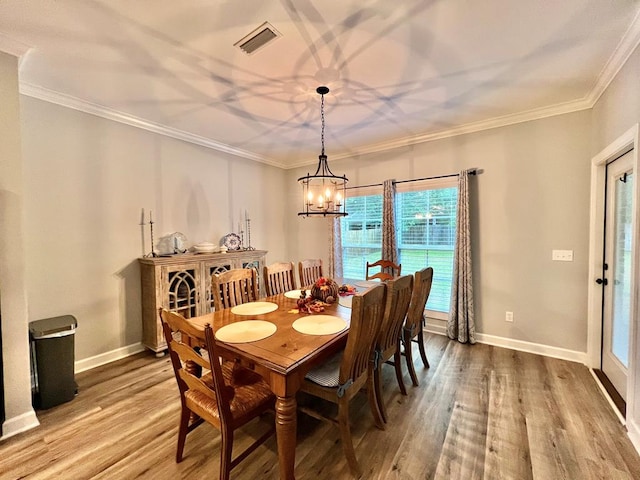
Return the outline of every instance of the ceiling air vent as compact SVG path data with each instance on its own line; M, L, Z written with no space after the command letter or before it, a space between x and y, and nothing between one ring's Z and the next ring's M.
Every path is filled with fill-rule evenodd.
M271 25L267 22L265 22L249 34L233 45L239 48L249 56L270 42L281 36L281 34Z

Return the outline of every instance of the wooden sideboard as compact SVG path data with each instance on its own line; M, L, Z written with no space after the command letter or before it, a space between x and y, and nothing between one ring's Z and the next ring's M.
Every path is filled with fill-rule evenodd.
M265 295L262 274L267 251L257 250L247 250L212 254L193 254L189 253L163 257L147 257L139 259L141 270L143 335L142 342L146 347L159 354L168 348L163 335L158 312L161 307L180 313L188 318L207 314L214 310L211 289L211 275L237 268L256 268L258 275L260 297Z

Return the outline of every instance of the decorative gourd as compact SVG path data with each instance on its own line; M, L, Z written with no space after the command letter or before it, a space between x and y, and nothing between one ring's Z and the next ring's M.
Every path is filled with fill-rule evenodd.
M311 296L315 299L320 300L324 302L331 303L326 301L329 297L333 298L329 299L334 301L338 296L338 291L339 287L337 283L331 279L323 277L320 277L314 284L311 288Z

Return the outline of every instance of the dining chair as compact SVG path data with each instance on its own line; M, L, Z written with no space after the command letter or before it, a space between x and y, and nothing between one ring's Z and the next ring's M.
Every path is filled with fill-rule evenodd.
M299 274L300 284L302 288L310 286L315 283L317 279L323 276L323 265L321 259L307 259L299 262Z
M420 355L425 368L429 368L429 363L426 354L424 344L424 333L423 329L425 322L424 311L431 289L433 278L433 267L428 267L419 271L415 272L413 290L410 304L402 334L402 341L407 365L414 387L419 385L413 362L412 351L412 342L417 342L419 347Z
M275 421L272 427L245 449L233 460L232 455L234 431L269 410L273 410L275 403L275 397L266 382L256 373L237 366L232 362L220 363L211 326L207 324L204 331L195 328L180 314L163 309L160 313L163 330L180 395L181 409L176 457L177 464L182 461L186 436L205 421L221 431L220 479L228 480L230 471L270 437L275 431Z
M366 280L380 279L382 281L386 281L401 276L401 264L396 264L392 262L387 260L382 259L370 264L367 260L366 267ZM375 273L370 274L370 269L376 269L380 267L380 271Z
M406 275L386 282L387 292L386 303L382 323L376 340L375 353L375 361L370 366L368 389L374 391L377 407L380 412L380 417L387 423L387 414L382 395L382 379L381 372L383 364L392 358L397 380L401 393L407 395L402 375L401 360L401 334L404 321L408 311L413 289L413 275Z
M256 270L253 268L239 268L211 275L212 287L212 293L215 311L258 300L258 287Z
M315 418L327 421L339 427L344 451L351 473L356 476L361 476L361 470L356 458L351 435L349 411L350 402L367 383L369 371L369 363L373 361L376 340L384 314L386 294L386 284L380 284L354 296L352 302L352 308L349 332L345 349L332 357L322 365L308 372L300 390L310 395L332 402L338 406L337 418L329 418L306 406L300 406L299 410ZM374 392L369 390L369 400L376 425L383 424L383 418L375 418L378 413L375 402Z
M296 285L294 271L294 264L291 262L283 262L279 263L275 263L264 267L264 274L263 278L265 283L267 297L268 296L274 295L297 289Z

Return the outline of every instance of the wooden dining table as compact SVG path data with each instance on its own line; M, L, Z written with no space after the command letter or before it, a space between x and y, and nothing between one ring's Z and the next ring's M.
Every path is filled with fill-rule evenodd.
M292 480L296 477L294 472L297 426L297 411L296 394L309 370L321 364L346 345L351 309L341 305L337 301L319 314L336 316L346 321L347 328L335 334L325 335L313 335L300 333L293 328L293 321L311 314L291 312L297 308L295 299L288 298L283 293L259 300L276 304L279 308L272 312L260 315L236 315L229 308L189 319L192 324L201 328L210 323L214 331L226 325L245 320L263 320L275 324L277 329L274 334L261 340L245 343L227 343L216 340L216 345L224 358L233 360L261 375L269 385L276 397L275 414L280 476L281 480Z

